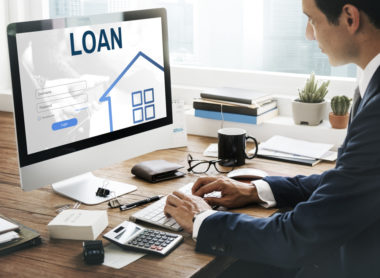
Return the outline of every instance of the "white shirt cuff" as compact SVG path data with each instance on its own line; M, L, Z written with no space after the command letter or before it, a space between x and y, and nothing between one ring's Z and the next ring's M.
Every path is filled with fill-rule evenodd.
M258 196L262 202L258 204L266 208L276 207L276 202L272 191L269 185L266 181L262 180L257 180L250 182L254 185L255 185L257 190Z
M206 210L202 212L195 216L195 219L193 225L193 232L192 236L195 241L197 238L200 227L204 220L209 216L217 212L218 211L210 210Z

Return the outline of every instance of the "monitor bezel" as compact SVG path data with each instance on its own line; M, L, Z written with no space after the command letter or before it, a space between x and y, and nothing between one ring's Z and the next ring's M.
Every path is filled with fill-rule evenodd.
M172 114L171 86L169 56L167 18L166 11L163 7L158 9L140 10L97 15L41 20L15 23L9 24L7 29L13 92L14 112L20 168L54 158L117 140L150 130L165 126L173 123ZM164 72L167 116L163 118L100 135L30 154L27 153L26 132L25 127L21 85L20 81L16 34L31 32L83 26L146 19L161 17L164 68Z

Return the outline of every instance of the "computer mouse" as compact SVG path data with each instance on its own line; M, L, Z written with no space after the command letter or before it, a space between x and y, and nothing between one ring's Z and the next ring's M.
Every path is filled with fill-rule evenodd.
M232 171L227 174L227 177L234 179L247 179L254 180L261 179L268 175L266 172L258 169L250 168L240 168L242 169L237 169Z

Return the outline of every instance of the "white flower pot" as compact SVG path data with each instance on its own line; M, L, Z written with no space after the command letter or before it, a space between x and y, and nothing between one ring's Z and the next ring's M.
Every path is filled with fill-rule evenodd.
M324 115L325 113L326 101L319 103L305 103L295 100L292 102L293 118L295 124L315 126L318 125L323 122Z

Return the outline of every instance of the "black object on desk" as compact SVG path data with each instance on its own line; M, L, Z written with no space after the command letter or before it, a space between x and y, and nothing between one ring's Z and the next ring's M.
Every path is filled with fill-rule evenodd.
M122 211L134 208L135 207L145 204L158 200L164 196L162 195L158 195L156 196L139 201L128 204L122 205L120 206L120 210Z
M84 261L88 264L92 265L101 264L104 262L104 250L103 245L101 240L89 240L83 242L83 255Z
M136 175L136 176L145 180L153 183L174 178L182 177L186 174L177 170L184 167L178 164L169 162L164 160L152 160L150 161L145 161L137 164L133 166L131 170L132 174Z

